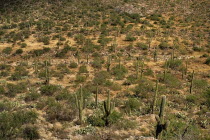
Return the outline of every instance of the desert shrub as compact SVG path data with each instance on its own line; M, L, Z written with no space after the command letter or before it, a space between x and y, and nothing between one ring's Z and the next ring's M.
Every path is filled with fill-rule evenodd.
M74 36L74 40L80 45L83 45L81 44L85 43L85 42L86 39L84 35L80 34Z
M86 135L92 133L93 133L97 130L93 127L91 126L87 126L85 127L75 131L74 133L77 134L82 135Z
M79 67L79 73L88 73L87 67L84 65L83 65Z
M55 57L57 57L61 58L65 57L65 56L71 49L71 47L67 45L62 49L62 50L57 52L55 55Z
M107 120L108 118L108 124L111 125L116 123L122 118L122 114L116 111L114 111L108 116Z
M100 58L95 58L93 62L92 63L92 67L94 68L101 69L102 68L102 64L104 61Z
M115 76L117 80L120 80L124 78L126 73L127 73L127 70L124 66L120 65L122 66L117 65L116 66L112 68L111 73Z
M136 39L136 37L131 36L133 35L127 34L125 40L126 41L135 41Z
M0 95L3 94L7 93L6 92L5 89L1 84L0 87Z
M97 126L101 127L105 126L105 121L99 116L90 116L87 118L87 122L93 126Z
M21 48L23 48L27 47L27 44L26 43L22 43L20 44Z
M75 101L75 98L73 94L69 93L70 92L66 89L64 89L57 95L56 96L56 100L64 100L73 101L71 102Z
M80 83L81 83L85 82L87 78L86 77L86 76L78 74L77 73L75 82Z
M25 92L27 88L27 84L26 83L22 83L14 84L9 83L8 85L7 83L7 90L6 95L10 97L14 97L17 93L21 93Z
M49 45L50 43L50 38L46 36L44 37L40 37L38 40L39 42L43 42L45 46L46 45Z
M166 50L165 49L169 48L169 46L167 42L162 42L159 44L159 48L162 50Z
M9 77L9 79L14 81L19 80L23 77L26 76L28 76L28 72L29 73L26 69L26 68L22 66L18 66L15 68L15 72Z
M23 53L23 50L22 49L18 49L15 51L15 55L18 55Z
M148 45L144 44L145 43L138 42L136 45L136 47L142 50L147 50L148 49Z
M3 53L8 55L11 54L12 50L12 48L11 47L7 47L3 49L2 52Z
M69 66L71 68L77 68L78 66L76 62L71 62Z
M140 103L138 99L134 98L129 98L125 103L125 109L129 112L134 111L139 109L140 105Z
M60 89L59 88L57 85L45 85L40 88L41 94L49 96L51 96Z
M11 67L10 65L4 64L0 64L0 70L5 70L9 71Z
M154 73L151 68L147 68L145 72L144 71L144 75L149 76L153 76L154 74Z
M30 101L34 101L37 100L41 95L36 91L34 90L26 94L25 99L26 102Z
M188 103L192 103L195 104L197 100L197 97L194 95L188 95L186 96L186 100Z
M166 84L167 87L174 88L181 88L181 83L179 79L174 75L173 75L170 73L166 73L165 76L165 82L164 79L164 74L159 75L158 78L159 76L159 81L164 82L162 83Z
M202 79L195 79L193 82L194 90L195 88L196 92L199 92L197 93L202 92L207 89L208 85L208 82L206 80Z
M51 98L47 99L47 101L41 101L44 102L45 106L47 106L47 108L48 108L46 112L47 114L47 120L52 121L72 121L74 119L75 115L75 109L69 106L62 104L54 99L55 98Z
M97 84L100 85L105 85L105 81L109 78L110 78L110 76L108 72L106 71L101 71L97 73L96 72L94 79L93 78L93 82L96 86Z
M199 52L203 50L203 48L198 46L194 46L193 49L195 51Z
M205 97L206 102L203 103L206 104L209 108L210 106L210 89L206 90L203 94L204 99Z
M121 120L118 122L117 122L115 126L118 127L116 128L120 130L123 129L123 130L136 129L137 127L137 122L133 120L123 119Z
M182 60L177 59L173 60L172 59L168 60L165 64L165 66L170 68L173 69L178 69L182 64Z
M208 57L205 62L205 64L210 65L210 57Z
M37 139L41 138L40 137L40 135L39 135L37 127L36 127L32 125L28 125L23 129L22 136L23 134L23 138L32 140Z
M21 111L11 112L6 112L4 111L0 113L0 139L13 139L20 135L21 129L22 126L29 123L35 123L36 120L38 116L37 113L36 113L32 111L23 111L19 110Z
M149 98L150 93L152 93L154 89L154 87L152 83L153 82L151 82L147 80L141 80L140 82L133 90L135 94L135 96L142 98Z

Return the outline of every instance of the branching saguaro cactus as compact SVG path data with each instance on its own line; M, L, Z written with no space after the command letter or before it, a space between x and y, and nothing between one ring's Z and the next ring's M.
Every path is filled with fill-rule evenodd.
M81 124L85 123L83 121L84 116L83 118L83 111L85 108L85 101L83 96L82 85L80 88L79 96L76 95L78 94L75 95L76 101L76 105L78 109L79 115L79 123Z
M154 112L156 104L158 92L158 79L156 82L155 95L153 101L152 110L152 114L154 114Z
M190 93L192 93L193 87L194 75L194 69L191 76L190 87Z
M49 85L50 81L49 67L48 61L45 61L45 84L48 85Z
M107 101L104 101L104 115L105 125L108 126L109 124L108 116L109 117L110 116L114 109L114 104L115 103L111 102L110 95L110 91L108 91L108 94Z
M159 116L156 116L157 125L156 126L156 137L157 139L161 139L162 135L162 132L165 130L166 131L168 127L170 122L169 121L165 121L164 118L165 109L166 101L166 96L162 96L162 98L160 108Z

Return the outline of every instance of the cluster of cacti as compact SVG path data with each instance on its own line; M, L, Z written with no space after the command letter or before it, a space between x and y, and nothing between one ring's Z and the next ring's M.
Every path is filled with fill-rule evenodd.
M152 106L152 114L154 114L154 112L156 104L158 92L158 81L157 79L156 84L155 93Z
M83 96L82 85L80 88L79 97L77 94L75 95L76 101L76 107L78 108L79 116L79 123L82 124L83 124L83 109L84 111L86 104L85 106L85 101Z
M165 130L166 131L168 127L170 122L169 121L165 121L164 118L165 108L166 100L166 96L162 96L161 104L160 107L160 111L158 116L156 116L157 125L156 126L156 137L157 139L161 139L162 135L162 132Z
M190 93L192 93L193 87L194 74L194 69L191 76L190 87Z
M49 70L48 61L45 61L45 84L48 85L50 81L50 77Z
M105 125L108 126L109 124L108 118L113 111L114 109L114 104L115 103L111 102L110 95L110 91L108 91L108 96L106 101L104 101L104 115Z

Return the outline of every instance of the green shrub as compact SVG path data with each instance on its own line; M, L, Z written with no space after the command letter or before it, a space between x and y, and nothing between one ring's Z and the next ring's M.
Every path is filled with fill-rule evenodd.
M79 67L79 73L88 73L87 67L84 65L83 65Z
M126 72L127 74L127 70L124 66L120 65L122 66L116 65L117 66L113 67L111 73L115 76L117 80L122 80L125 76Z
M166 50L165 49L169 48L169 46L167 42L162 42L159 44L159 48L162 50Z
M127 34L125 40L126 41L135 41L137 39L129 34Z
M18 81L16 80L20 80L23 78L21 77L28 76L28 72L29 73L24 66L18 66L15 68L15 72L9 77L9 80Z
M92 67L94 68L101 69L102 67L103 60L100 59L102 58L95 58L93 62L92 63Z
M14 97L17 93L21 93L26 92L27 88L27 84L25 83L19 83L15 85L16 84L12 84L11 83L7 84L7 90L6 95L10 97Z
M12 50L12 48L11 47L7 47L3 49L2 52L3 53L8 55L11 54Z
M72 68L77 68L78 66L76 62L71 62L69 67Z
M6 92L3 86L0 85L0 95L3 94L7 93Z
M117 129L121 130L122 128L123 130L136 129L137 127L137 122L133 120L123 119L117 123L116 124Z
M101 127L105 126L105 122L101 117L95 116L90 116L87 118L87 122L93 126L97 126Z
M38 91L32 91L28 93L27 93L25 97L25 98L26 103L28 101L34 101L38 99L41 95L38 93L36 92Z
M93 78L93 82L96 86L97 84L100 85L105 85L106 80L109 78L110 78L110 76L108 72L106 71L101 71L97 73L96 72L94 79Z
M208 57L205 62L205 64L210 65L210 57Z
M166 73L165 76L165 82L164 79L164 74L159 75L159 81L164 82L162 83L166 84L167 87L174 88L181 88L182 86L180 85L182 85L180 81L176 76L171 74L172 73Z
M40 135L39 135L37 127L29 125L27 125L23 130L22 134L23 132L23 138L32 140L37 139L41 138L40 137Z
M203 94L204 99L205 97L206 102L203 103L206 104L209 108L210 106L210 89L206 90Z
M21 48L23 48L27 47L27 44L25 43L21 43L20 47L21 45Z
M129 111L133 111L138 110L140 106L140 102L135 98L130 98L126 101L125 106L126 110Z
M147 98L151 97L149 96L151 92L152 93L154 91L154 87L152 83L150 81L146 80L141 80L140 82L133 90L135 94L135 96L142 98Z
M23 52L23 50L21 49L17 49L15 53L17 55L24 53Z
M187 95L186 100L187 102L195 104L197 100L197 97L194 95Z
M108 117L108 124L111 125L116 123L122 118L122 114L116 111L113 111Z
M7 112L4 111L0 113L0 139L13 139L20 135L22 128L23 125L31 123L35 123L35 122L38 117L37 113L36 113L32 111L25 111Z
M167 61L165 65L165 66L170 68L173 69L178 69L182 64L182 60L177 59L173 60L171 59Z
M77 74L76 77L76 78L75 82L80 83L82 83L86 81L86 76Z
M147 50L148 49L148 45L144 44L145 43L138 42L136 45L136 47L142 50Z
M40 89L40 90L43 95L51 96L60 89L59 88L57 85L44 85L46 86L42 86Z
M208 82L206 80L202 79L195 79L193 82L194 90L198 93L202 92L207 89L208 85Z

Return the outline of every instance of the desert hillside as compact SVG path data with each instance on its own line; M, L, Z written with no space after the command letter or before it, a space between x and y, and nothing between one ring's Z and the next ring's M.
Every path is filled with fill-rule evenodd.
M204 0L0 0L0 7L0 136L0 140L32 140L36 139L45 140L136 140L210 140L210 40L209 35L210 0Z

